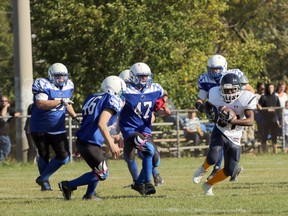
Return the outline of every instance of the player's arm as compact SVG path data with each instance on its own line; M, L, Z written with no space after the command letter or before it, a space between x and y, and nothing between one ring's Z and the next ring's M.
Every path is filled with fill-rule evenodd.
M253 126L254 122L254 111L251 109L246 109L244 112L246 118L242 119L236 119L236 118L231 120L230 123L230 124L234 125L245 126Z
M160 98L156 101L154 108L154 110L153 110L157 116L166 116L171 114L171 112L169 108L167 107L166 106L166 100L165 102L164 97ZM152 117L153 119L153 116Z
M118 146L114 144L114 141L110 134L107 124L109 120L114 114L115 111L111 109L107 108L102 111L102 112L99 119L98 125L102 135L104 138L105 142L108 146L115 160L119 155L120 153L120 150Z
M40 109L47 110L55 108L60 105L61 105L61 100L48 100L48 95L44 93L38 93L35 97L36 99L36 103L38 108Z

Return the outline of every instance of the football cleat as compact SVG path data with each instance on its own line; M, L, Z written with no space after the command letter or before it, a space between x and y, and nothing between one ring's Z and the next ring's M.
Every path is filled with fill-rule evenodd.
M164 181L161 177L159 173L157 174L153 174L154 184L157 188L158 185L159 187L163 186L164 182Z
M214 196L213 190L212 192L213 185L207 184L205 181L202 186L203 191L204 189L204 194L207 196Z
M41 191L52 191L50 184L48 180L42 180L40 177L40 176L36 179L36 183L41 186Z
M154 187L151 183L145 183L145 195L155 194L156 192L155 188Z
M141 195L145 195L145 185L143 184L139 184L139 185L135 183L133 183L132 185L131 183L131 188L134 190L138 191Z
M95 193L91 194L85 194L82 198L82 200L87 200L85 201L90 200L98 201L103 200L95 195L97 194Z
M72 191L78 189L76 188L70 188L68 185L68 181L63 181L59 183L58 184L59 188L63 195L66 200L70 200L72 195Z
M204 175L204 174L208 171L204 169L203 165L201 165L195 173L194 172L193 179L192 177L194 183L197 184L199 183Z

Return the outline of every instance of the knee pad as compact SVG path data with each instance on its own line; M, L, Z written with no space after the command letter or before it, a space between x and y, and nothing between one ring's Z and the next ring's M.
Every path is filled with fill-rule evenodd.
M214 165L217 161L218 163L219 158L221 157L222 151L222 147L220 146L214 146L212 147L211 147L207 156L207 163L211 165Z
M107 179L108 177L108 167L105 160L101 162L98 166L99 167L94 167L94 173L95 173L97 178L99 179L97 180L103 181Z
M138 133L138 135L136 132L134 139L135 148L140 151L144 153L146 153L151 156L153 156L155 153L155 149L153 145L154 144L152 144L146 140L144 136Z

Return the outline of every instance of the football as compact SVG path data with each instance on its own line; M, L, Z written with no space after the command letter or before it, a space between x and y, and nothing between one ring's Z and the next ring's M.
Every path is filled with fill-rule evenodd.
M230 119L234 119L237 118L237 114L236 113L232 108L225 106L220 106L218 109L219 112L223 112L227 114L229 112Z

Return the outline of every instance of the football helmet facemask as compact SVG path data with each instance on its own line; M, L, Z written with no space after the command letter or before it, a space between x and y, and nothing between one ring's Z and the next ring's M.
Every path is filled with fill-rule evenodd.
M224 75L223 76L220 81L220 88L223 99L226 103L229 103L235 100L240 96L241 88L241 82L239 76L233 73L228 73Z
M131 66L130 71L130 75L131 83L137 87L141 89L147 87L151 85L152 81L152 74L150 68L147 64L143 63L139 62L141 63L136 63Z
M222 76L222 75L227 69L227 62L225 58L221 55L215 54L217 55L214 55L209 58L207 68L209 76L213 78L214 80L219 81Z
M120 77L116 76L108 76L102 81L101 88L102 91L113 95L119 95L121 98L122 94L126 91L126 84Z
M49 67L48 72L49 81L57 87L62 87L66 85L69 77L68 71L66 67L66 66L61 63L54 63Z

